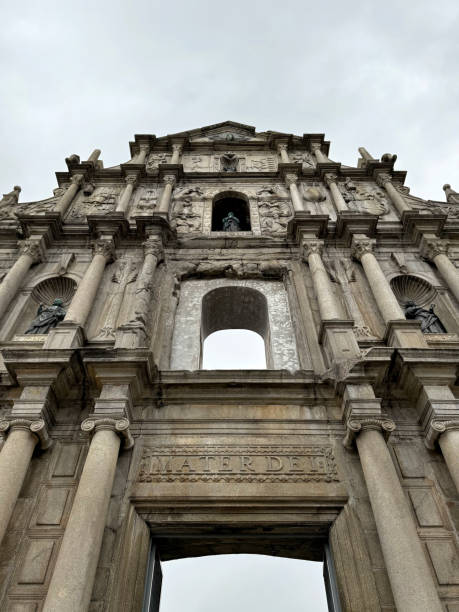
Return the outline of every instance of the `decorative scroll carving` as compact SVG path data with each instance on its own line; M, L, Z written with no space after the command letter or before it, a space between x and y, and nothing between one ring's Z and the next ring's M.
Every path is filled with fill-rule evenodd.
M350 448L353 446L355 439L360 432L367 430L374 430L379 431L383 434L384 438L387 442L392 432L396 429L396 425L391 419L385 418L378 418L370 417L357 420L358 419L350 419L346 425L346 434L343 440L343 444L346 448Z
M328 446L293 446L209 445L197 446L161 446L144 448L138 478L139 483L154 482L324 482L338 481L337 470L332 448Z
M0 433L4 438L8 432L14 429L21 429L28 430L38 438L41 449L46 450L52 446L53 441L50 436L44 419L32 420L20 418L9 420L0 420Z
M438 420L433 419L429 423L424 439L426 447L430 450L434 450L440 436L448 430L459 429L459 420Z
M91 417L84 420L81 424L82 431L89 434L93 434L98 431L106 429L113 431L121 437L124 451L132 448L134 444L134 440L129 429L130 425L129 420L125 418L116 419L112 418L91 418Z

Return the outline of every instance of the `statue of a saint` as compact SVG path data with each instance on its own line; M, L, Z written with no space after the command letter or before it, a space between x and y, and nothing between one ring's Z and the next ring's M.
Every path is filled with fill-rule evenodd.
M24 334L47 334L52 328L56 327L59 322L63 320L66 314L66 310L62 307L63 303L63 299L57 298L50 307L44 307L41 303L38 309L36 318L32 322L30 326Z
M429 310L420 307L413 301L408 301L405 305L404 309L406 318L408 319L421 320L421 331L425 333L446 333L446 330L438 317L434 312L434 304L431 305Z
M222 219L223 231L228 232L233 232L240 231L240 223L239 219L235 216L233 212L229 211L227 216Z

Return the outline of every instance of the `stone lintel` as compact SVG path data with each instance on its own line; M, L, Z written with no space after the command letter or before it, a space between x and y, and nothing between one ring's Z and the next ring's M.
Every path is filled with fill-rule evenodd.
M155 234L162 235L165 243L169 240L175 237L175 231L170 226L167 215L155 213L154 214L137 216L133 217L137 228L137 234L144 237L150 234Z
M62 236L62 213L55 211L50 211L46 213L34 215L30 214L18 214L17 217L25 237L28 238L34 235L42 235L45 247L50 247L55 240L59 240Z
M417 245L422 241L423 234L433 234L439 236L444 226L447 219L447 214L439 212L435 213L423 214L418 211L410 210L405 210L402 215L401 220L403 228L403 233L404 241Z
M128 235L129 229L129 223L123 212L112 211L109 215L89 215L86 217L90 234L97 237L104 235L112 237L116 245L118 244L120 237Z
M311 235L315 237L323 237L327 234L327 230L329 219L328 215L313 215L305 211L303 212L295 212L294 217L289 222L287 228L288 237L297 244L301 244L304 234Z
M336 230L335 228L336 237L340 239L344 244L344 246L351 246L352 240L352 236L355 234L362 234L371 237L375 237L377 224L378 224L378 216L370 214L358 213L351 211L340 211L337 215Z

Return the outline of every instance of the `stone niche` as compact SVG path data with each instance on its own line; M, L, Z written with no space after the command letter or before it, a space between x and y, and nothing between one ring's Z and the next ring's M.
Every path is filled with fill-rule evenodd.
M293 371L300 369L296 345L286 292L281 281L221 279L210 280L191 280L182 282L180 302L176 314L172 343L171 370L200 370L202 355L202 343L208 335L221 329L250 329L258 333L264 338L266 350L267 364L268 369L285 369ZM226 289L226 293L213 293L212 307L208 307L210 292L219 289Z

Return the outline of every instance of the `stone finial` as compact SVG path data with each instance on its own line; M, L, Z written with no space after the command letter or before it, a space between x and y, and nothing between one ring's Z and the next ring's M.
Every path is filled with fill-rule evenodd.
M376 177L376 182L380 187L384 187L386 183L391 182L391 180L392 180L390 175L386 173L379 173Z
M132 448L134 444L134 440L130 431L130 421L126 418L121 418L117 419L113 418L103 418L91 417L84 420L81 424L82 431L89 434L93 434L98 431L103 430L110 430L115 432L121 437L123 450L128 450Z
M446 240L438 238L426 238L425 235L421 241L420 250L422 256L429 260L433 260L437 255L443 254L448 255L449 242Z
M395 154L386 153L382 155L381 160L383 162L388 163L392 163L393 165L397 159L397 155Z
M346 433L342 444L348 449L352 448L356 438L362 431L369 430L373 430L380 431L387 442L392 432L396 429L396 425L391 419L385 418L370 417L360 419L352 418L346 422Z
M112 241L104 239L100 239L95 241L94 241L92 246L94 255L102 255L108 260L114 260L116 257L114 245Z
M371 239L365 236L359 237L358 235L354 235L352 241L351 253L354 258L360 261L363 255L373 252L374 245L376 244L376 239Z
M444 189L446 196L447 203L459 205L459 192L457 192L452 189L450 184L445 184L443 187L443 191Z
M303 239L302 243L303 251L303 255L306 260L312 254L321 255L323 248L324 244L324 240L312 239Z
M19 241L19 249L21 255L28 255L33 259L33 263L39 263L43 261L44 257L43 248L40 240L27 239Z

